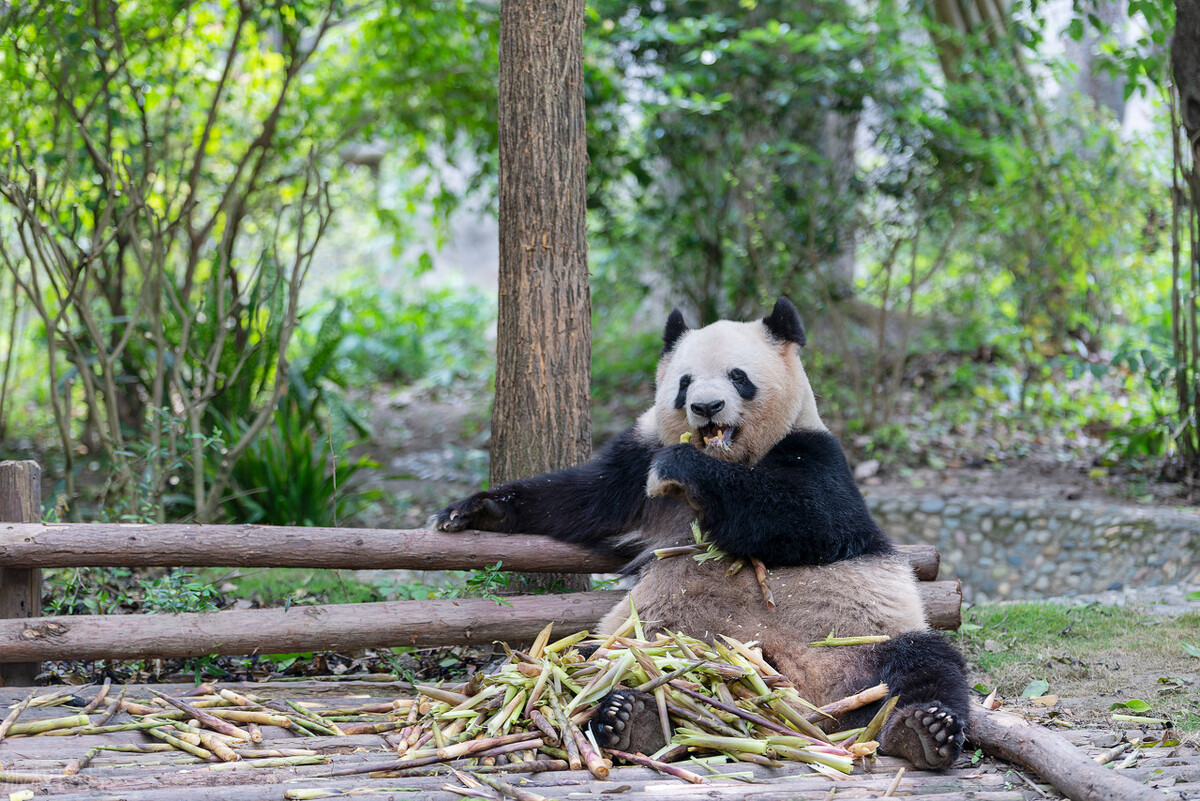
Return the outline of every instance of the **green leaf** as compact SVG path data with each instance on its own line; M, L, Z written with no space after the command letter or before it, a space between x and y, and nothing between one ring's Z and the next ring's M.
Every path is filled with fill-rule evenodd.
M1194 657L1200 658L1200 648L1195 645L1187 643L1183 643L1182 646L1186 653Z
M311 386L327 372L344 334L341 324L341 319L344 303L343 298L338 298L333 307L323 320L316 336L315 348L303 373L304 381Z
M1124 702L1118 702L1114 703L1110 706L1110 710L1125 709L1129 710L1133 712L1142 713L1146 712L1152 709L1151 705L1140 699L1135 698Z
M1050 686L1048 682L1044 680L1034 680L1029 683L1022 692L1021 698L1031 698L1043 696L1048 692Z
M1185 600L1190 601L1200 601L1200 591L1195 591L1185 594Z

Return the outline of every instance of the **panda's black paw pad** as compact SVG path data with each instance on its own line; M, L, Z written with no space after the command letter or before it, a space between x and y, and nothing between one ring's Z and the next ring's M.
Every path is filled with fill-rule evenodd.
M641 718L646 708L644 694L625 688L616 688L600 704L596 715L591 724L591 728L598 744L603 748L613 748L624 751L629 750L635 729L635 722Z
M951 711L936 703L915 705L896 711L888 726L889 734L883 743L886 750L908 758L919 768L939 770L951 767L961 753L964 737L962 724Z

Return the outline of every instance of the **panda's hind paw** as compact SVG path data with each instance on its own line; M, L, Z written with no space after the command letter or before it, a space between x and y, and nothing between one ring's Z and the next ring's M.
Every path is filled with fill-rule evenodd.
M639 752L648 754L659 749L665 743L658 723L654 698L647 694L623 687L617 687L599 703L597 713L591 723L591 729L599 746L633 753Z
M947 708L936 702L899 708L888 723L881 739L883 750L887 753L908 758L919 769L943 770L952 766L961 753L964 735L962 722Z

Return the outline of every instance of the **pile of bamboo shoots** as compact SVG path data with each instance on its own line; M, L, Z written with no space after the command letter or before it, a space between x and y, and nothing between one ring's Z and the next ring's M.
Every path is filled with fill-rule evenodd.
M778 767L784 759L808 763L814 771L835 777L851 772L855 759L874 755L877 744L874 739L894 704L885 705L867 727L827 735L818 724L887 696L883 684L823 708L813 707L749 645L729 638L710 644L679 634L661 634L647 641L635 613L617 633L599 641L582 632L551 642L549 625L527 651L511 651L499 669L460 685L418 685L419 704L409 708L404 729L393 741L401 760L371 767L373 778L416 775L448 764L484 773L587 769L599 779L607 778L613 759L647 766L688 781L703 782L703 777L679 763L688 759L695 767L731 760ZM654 695L666 746L654 755L634 754L600 747L588 726L600 701L618 685ZM577 648L579 644L595 647L586 659ZM361 769L336 772L344 776Z
M711 644L679 634L660 634L648 640L635 613L617 633L599 640L582 631L551 643L548 625L527 651L509 650L507 659L496 670L460 684L416 685L417 697L343 708L326 708L253 696L202 685L183 699L150 690L152 698L130 701L123 693L98 713L109 688L107 683L88 707L71 716L19 723L25 708L67 703L72 693L31 694L0 723L0 741L7 737L88 734L140 730L154 741L143 744L100 745L65 767L64 774L78 773L100 751L175 752L183 761L204 761L248 767L279 767L322 763L329 758L304 746L303 737L381 734L394 748L398 759L332 771L331 776L370 773L373 779L452 772L469 785L482 783L503 792L487 774L587 769L599 779L607 778L614 759L645 766L694 783L707 781L692 768L706 770L716 762L738 761L778 767L785 760L802 761L818 772L835 778L850 772L856 759L874 755L875 739L893 704L884 706L867 727L827 735L820 725L840 714L886 697L884 684L825 707L813 708L752 646L729 638ZM666 746L655 754L633 754L600 747L588 726L601 700L618 685L653 694ZM262 748L264 726L281 727L297 735L296 748ZM132 720L109 723L121 711Z

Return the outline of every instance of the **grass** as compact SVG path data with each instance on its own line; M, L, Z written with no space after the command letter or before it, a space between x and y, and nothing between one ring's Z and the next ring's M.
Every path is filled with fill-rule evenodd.
M1170 719L1181 731L1200 733L1200 657L1188 652L1188 646L1200 650L1200 609L1177 616L1153 615L1134 609L1098 606L1071 606L1042 602L1025 602L1011 604L979 605L965 610L963 627L956 636L973 670L974 680L1006 699L1016 699L1028 690L1029 694L1057 695L1069 700L1070 716L1089 725L1111 725L1111 704L1140 699L1151 707L1142 715ZM1033 683L1046 682L1047 688Z

